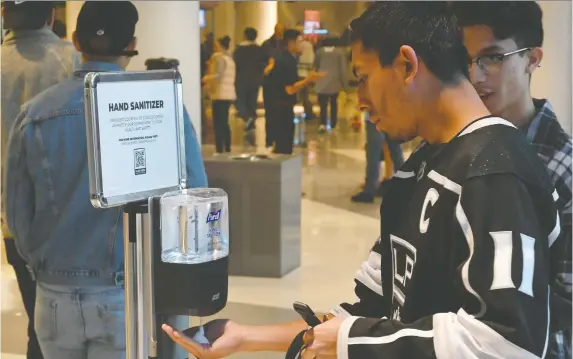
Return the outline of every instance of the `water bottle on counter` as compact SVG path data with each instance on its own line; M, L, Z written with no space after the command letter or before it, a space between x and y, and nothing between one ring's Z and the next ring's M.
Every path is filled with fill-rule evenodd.
M229 256L229 225L228 198L225 190L212 188L193 188L167 193L162 196L160 201L161 209L161 258L163 262L179 264L199 264L213 261Z

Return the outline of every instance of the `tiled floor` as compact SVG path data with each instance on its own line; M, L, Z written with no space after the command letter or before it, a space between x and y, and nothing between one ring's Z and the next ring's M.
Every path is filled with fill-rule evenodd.
M308 125L309 141L307 148L296 149L304 157L302 215L302 264L299 269L280 279L265 279L241 277L232 277L230 281L229 303L227 308L219 315L254 324L296 319L297 317L290 308L294 300L306 302L318 311L324 311L341 302L354 300L353 279L355 272L378 235L379 229L378 212L379 204L352 204L349 199L363 180L364 168L363 133L353 131L345 121L341 121L339 128L327 135L316 135L316 122ZM1 341L2 359L22 359L24 354L26 332L25 327L26 321L12 269L2 260L2 336ZM234 151L243 152L241 127L237 120L232 120ZM255 355L240 355L235 358L281 358L285 356L262 353ZM258 150L264 150L260 143L263 138L263 122L258 120ZM212 146L205 145L206 156L213 151Z

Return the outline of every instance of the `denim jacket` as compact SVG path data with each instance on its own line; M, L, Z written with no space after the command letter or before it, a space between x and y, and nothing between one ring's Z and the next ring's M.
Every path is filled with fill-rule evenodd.
M86 62L79 67L72 77L48 89L23 106L10 135L5 187L7 204L6 215L9 228L14 235L17 248L30 267L38 281L54 285L85 286L114 285L123 274L124 258L123 235L123 217L121 208L97 209L90 203L84 108L84 77L89 72L122 71L116 64L97 62ZM207 181L200 147L187 113L185 113L185 130L188 187L206 187Z
M22 104L30 100L38 94L48 88L71 76L77 60L78 54L71 43L60 39L48 27L37 30L20 30L12 31L6 37L2 45L1 77L2 89L1 95L2 99L2 108L1 112L2 120L2 153L6 152L9 132Z
M23 104L27 102L46 89L73 75L73 70L79 63L79 53L75 51L74 47L71 42L59 39L50 28L45 27L37 30L13 30L5 38L1 48L2 52L1 71L1 148L2 158L0 163L3 174L5 170L6 156L10 130ZM2 233L5 238L13 238L5 226L4 218L5 204L5 196L2 194Z

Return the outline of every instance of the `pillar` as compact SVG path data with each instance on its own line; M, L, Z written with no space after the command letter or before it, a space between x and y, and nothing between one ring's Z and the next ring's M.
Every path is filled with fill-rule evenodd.
M543 46L544 54L541 67L537 69L532 77L532 97L545 98L550 101L563 128L570 134L572 129L572 89L571 85L572 77L572 3L568 1L539 1L543 14L544 40Z
M66 5L65 9L66 13L66 25L67 37L71 42L72 36L76 29L77 20L80 10L83 5L84 1L66 1Z
M254 27L258 32L258 36L257 41L259 44L273 35L275 26L278 20L278 10L277 1L243 1L239 2L235 2L236 22L236 30L235 35L237 39L237 43L242 41L243 32L246 27Z
M217 6L213 8L213 24L214 34L215 40L224 36L228 36L231 37L231 52L236 45L236 43L242 40L235 38L235 20L236 16L235 11L235 1L220 1Z
M177 58L180 62L179 70L183 79L183 100L197 134L198 140L201 141L201 96L200 73L200 44L199 1L134 1L139 13L139 21L136 27L137 47L139 55L133 58L128 68L129 71L145 71L145 59L158 57Z

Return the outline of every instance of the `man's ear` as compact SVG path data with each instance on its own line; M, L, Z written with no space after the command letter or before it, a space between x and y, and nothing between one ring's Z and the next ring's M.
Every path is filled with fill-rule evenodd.
M137 38L135 37L134 36L128 45L127 49L128 51L132 51L136 50L137 44Z
M79 52L81 52L81 50L77 37L77 33L74 31L72 35L72 42L74 45L75 49Z
M527 73L532 74L535 70L538 66L539 68L543 57L543 52L542 48L538 47L534 47L536 48L532 48L529 52L529 62L527 68Z
M419 68L419 64L417 56L413 48L409 46L405 45L400 48L397 61L400 66L397 67L403 72L402 77L406 84L411 84L414 80L418 72Z

